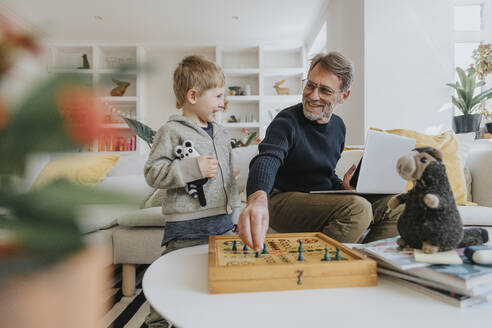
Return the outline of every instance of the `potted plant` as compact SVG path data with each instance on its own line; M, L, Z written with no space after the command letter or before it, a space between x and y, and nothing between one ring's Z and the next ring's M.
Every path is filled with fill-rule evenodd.
M105 248L87 244L80 230L78 217L80 205L90 203L116 203L130 201L115 194L73 184L63 178L33 190L26 190L20 182L30 154L77 151L81 145L91 142L100 134L101 113L95 103L92 89L86 86L80 75L63 74L40 81L31 93L27 94L19 106L12 106L0 96L0 181L0 327L94 327L101 313L99 293L107 280L102 274L104 260L108 255ZM0 28L0 86L4 86L16 59L25 52L38 53L40 49L32 36L14 31L4 21Z
M477 73L474 67L468 68L466 72L461 68L457 66L456 70L460 79L454 84L449 83L445 84L456 90L456 96L452 96L452 103L461 111L463 115L457 116L454 117L455 131L458 133L475 132L479 131L481 118L481 114L479 112L478 114L479 106L492 97L492 88L479 93L475 95L475 90L485 85L485 81L477 81Z

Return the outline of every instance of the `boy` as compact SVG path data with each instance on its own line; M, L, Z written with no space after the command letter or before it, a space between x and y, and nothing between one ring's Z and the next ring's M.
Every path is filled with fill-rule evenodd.
M174 83L173 87L176 98L177 108L182 108L182 115L173 115L158 131L148 159L145 165L144 172L147 183L154 188L166 189L162 210L166 220L165 230L162 245L166 245L165 254L174 250L208 243L208 236L229 233L233 227L233 216L238 217L240 201L236 188L232 165L232 151L229 134L222 127L214 123L215 113L224 108L225 76L221 69L212 62L198 56L184 57L174 72ZM152 309L146 319L148 327L169 327L173 325ZM209 179L202 185L205 202L193 197L186 187L190 182L203 181L204 177ZM192 153L197 153L196 157L188 156L180 156L190 141L193 145Z

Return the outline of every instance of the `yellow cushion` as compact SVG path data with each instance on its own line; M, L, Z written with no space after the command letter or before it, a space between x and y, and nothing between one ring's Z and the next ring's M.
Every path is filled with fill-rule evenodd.
M466 200L467 193L466 184L463 166L458 155L458 143L454 131L450 130L438 135L427 135L414 131L402 129L387 130L383 130L375 128L371 128L371 129L416 139L416 148L429 146L440 150L444 153L443 160L451 187L457 204L460 205L477 205L473 203ZM407 186L407 191L413 187L411 181Z
M62 157L48 163L43 169L37 178L32 187L34 189L41 187L57 179L65 178L74 183L86 186L94 186L102 180L106 175L116 164L120 157L119 155L105 154L78 154L76 155Z

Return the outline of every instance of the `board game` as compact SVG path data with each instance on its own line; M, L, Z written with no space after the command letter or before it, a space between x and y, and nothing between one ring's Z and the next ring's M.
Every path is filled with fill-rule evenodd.
M321 233L288 233L286 234L268 234L265 240L264 249L260 252L248 249L237 236L224 235L220 236L209 236L209 290L210 294L225 293L303 289L367 286L373 286L377 284L377 269L376 262Z

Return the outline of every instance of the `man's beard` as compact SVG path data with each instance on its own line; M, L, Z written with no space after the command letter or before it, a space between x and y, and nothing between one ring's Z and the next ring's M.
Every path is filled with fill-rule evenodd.
M304 115L308 120L315 121L328 117L331 117L332 114L337 102L334 102L330 104L325 104L322 111L319 113L315 113L309 112L306 108L305 103L309 100L303 99L303 111ZM314 105L315 105L319 104L315 102Z

